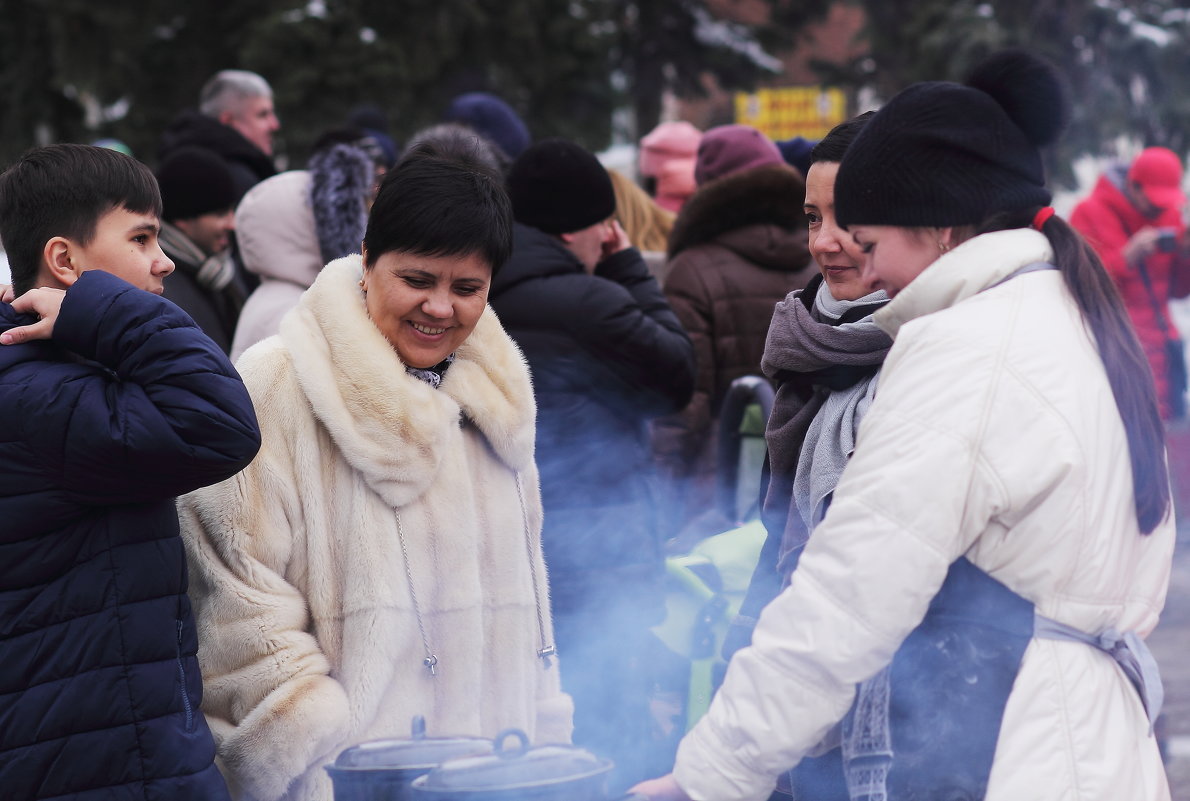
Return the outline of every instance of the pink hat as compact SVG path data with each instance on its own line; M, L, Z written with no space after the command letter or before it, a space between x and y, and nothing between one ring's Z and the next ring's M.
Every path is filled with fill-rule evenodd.
M774 164L785 164L780 151L774 143L758 130L750 126L734 124L712 128L703 135L698 149L695 179L699 187L709 181L747 169Z
M642 176L659 177L666 163L673 159L692 159L697 152L702 135L698 128L686 121L663 122L641 140L638 170Z
M1139 184L1146 198L1159 209L1179 208L1185 204L1186 198L1181 188L1183 168L1179 157L1171 150L1161 147L1151 147L1144 150L1133 162L1129 169L1127 176L1129 181Z

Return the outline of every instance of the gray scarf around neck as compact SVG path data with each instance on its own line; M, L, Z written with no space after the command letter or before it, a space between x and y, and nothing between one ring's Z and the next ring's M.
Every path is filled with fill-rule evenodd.
M846 388L830 392L808 427L799 456L793 485L793 498L807 531L812 531L825 515L826 506L855 447L855 436L862 418L874 399L879 372ZM848 310L888 298L883 292L877 292L855 301L840 301L832 298L825 281L820 287L815 300L815 310L828 319L838 321ZM857 322L838 325L836 329L841 333L856 332L860 337L876 328L869 315Z
M784 568L791 554L800 552L823 509L854 446L854 433L875 389L872 380L893 342L871 320L871 315L889 300L882 290L852 301L840 301L832 297L825 282L817 282L777 303L762 360L763 373L779 385L766 433L771 476L764 509L766 525L783 531L779 564ZM812 305L806 303L801 293L815 291Z
M194 265L194 276L200 285L216 292L221 292L227 289L235 277L235 269L230 250L209 256L184 233L171 223L163 221L159 237L163 249L176 254L189 265Z

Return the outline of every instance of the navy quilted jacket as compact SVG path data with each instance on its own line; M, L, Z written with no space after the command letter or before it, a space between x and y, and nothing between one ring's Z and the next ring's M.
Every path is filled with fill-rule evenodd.
M225 800L228 792L213 763L214 741L198 709L201 697L195 628L186 593L187 571L173 497L231 476L249 463L259 447L259 433L249 396L225 355L175 305L102 272L85 273L66 294L52 340L0 347L0 796L9 801L57 799L74 801ZM36 320L0 303L0 331Z

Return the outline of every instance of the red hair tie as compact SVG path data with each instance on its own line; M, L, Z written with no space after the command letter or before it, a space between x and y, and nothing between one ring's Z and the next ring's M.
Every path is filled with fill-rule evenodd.
M1041 231L1046 222L1055 214L1055 208L1047 206L1040 209L1036 214L1033 219L1031 227L1036 230Z

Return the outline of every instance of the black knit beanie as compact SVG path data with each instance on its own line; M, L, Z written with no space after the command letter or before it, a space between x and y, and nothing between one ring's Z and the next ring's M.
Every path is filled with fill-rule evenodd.
M514 218L518 222L552 234L568 233L580 230L609 218L615 212L615 195L609 174L594 155L574 143L561 139L545 139L529 147L512 165L507 182Z
M973 71L966 83L928 82L912 85L892 98L870 121L845 154L835 184L835 212L840 225L866 224L911 227L940 227L980 223L995 213L1048 205L1050 201L1039 148L1054 141L1068 119L1068 95L1058 72L1046 62L1022 50L997 52Z
M167 221L191 219L207 213L227 211L235 206L237 197L232 177L228 168L221 157L208 149L197 147L185 147L175 151L161 163L156 175L160 189L163 205L162 218Z

